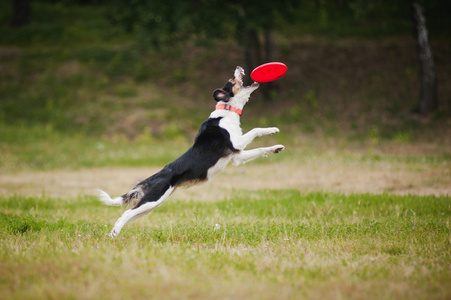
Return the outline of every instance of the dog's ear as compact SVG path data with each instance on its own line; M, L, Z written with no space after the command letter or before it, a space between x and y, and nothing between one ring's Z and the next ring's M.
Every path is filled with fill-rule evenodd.
M226 102L228 101L230 97L230 93L225 91L221 89L216 89L213 93L213 98L217 101L222 101Z

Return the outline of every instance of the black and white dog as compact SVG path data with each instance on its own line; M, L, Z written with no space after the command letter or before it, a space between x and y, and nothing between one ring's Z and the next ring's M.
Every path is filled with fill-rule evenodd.
M209 180L216 174L224 169L231 160L234 165L240 165L259 157L284 150L283 144L274 146L249 150L244 150L256 137L278 133L279 128L255 128L243 135L240 125L240 116L244 106L248 101L251 93L260 86L256 81L251 86L243 86L244 69L238 66L234 73L234 77L228 81L222 89L216 89L212 94L217 103L216 108L202 125L191 148L176 160L166 166L159 172L137 184L132 190L122 196L112 199L106 192L99 190L99 200L106 204L115 206L128 205L133 208L126 210L116 222L110 234L114 238L119 234L124 225L146 214L163 203L177 187L192 185Z

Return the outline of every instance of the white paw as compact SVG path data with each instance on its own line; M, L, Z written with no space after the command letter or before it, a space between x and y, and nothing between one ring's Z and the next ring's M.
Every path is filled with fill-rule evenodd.
M257 136L259 137L267 135L272 135L279 132L279 129L275 127L272 127L268 128L256 128L257 132Z
M269 136L270 135L272 135L279 132L280 130L276 127L270 127L272 128L267 128Z
M110 234L110 237L114 239L115 238L117 237L120 231L121 230L118 230L114 228L113 229Z
M276 145L272 147L271 148L274 154L275 153L279 153L279 152L284 150L285 147L282 145Z

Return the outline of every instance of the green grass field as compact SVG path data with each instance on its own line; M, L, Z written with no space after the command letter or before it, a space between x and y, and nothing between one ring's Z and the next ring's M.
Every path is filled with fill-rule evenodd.
M126 298L151 299L296 299L304 298L387 299L448 299L451 295L450 282L451 244L451 197L376 195L367 194L347 195L315 192L304 194L296 190L236 190L233 197L212 202L170 200L150 215L126 226L118 238L114 241L107 236L113 223L123 210L101 206L94 197L60 198L10 196L0 198L0 261L0 291L3 299L122 299Z
M95 188L105 188L112 196L125 191L184 152L191 144L200 125L215 106L210 93L228 79L236 65L244 65L242 46L229 39L204 47L191 42L159 52L144 47L137 38L109 21L110 4L101 0L98 5L80 5L72 1L33 1L32 23L20 29L10 29L11 1L2 1L0 11L0 299L451 299L451 66L447 14L428 20L439 82L440 109L426 118L411 114L419 93L418 63L408 21L387 23L358 21L338 10L325 11L325 1L307 2L292 24L280 19L274 37L274 59L285 62L290 70L279 83L277 97L266 103L257 91L247 106L242 120L244 132L254 127L278 126L281 133L256 140L251 147L285 144L284 152L235 168L229 167L206 185L178 192L152 213L125 226L115 241L107 235L124 209L102 206L94 196ZM351 1L364 7L365 1Z

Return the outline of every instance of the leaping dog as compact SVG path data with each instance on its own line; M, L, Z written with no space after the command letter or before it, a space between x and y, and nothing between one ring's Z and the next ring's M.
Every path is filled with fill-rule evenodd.
M255 82L249 86L243 86L243 78L244 72L243 68L237 66L233 76L222 89L216 89L213 93L213 97L217 102L215 109L201 126L193 145L179 158L165 166L162 170L137 184L134 188L124 195L112 199L106 192L99 190L99 200L108 205L116 206L127 205L133 208L126 210L116 222L110 234L112 238L117 237L124 225L148 213L163 203L177 187L192 185L211 180L213 176L224 169L230 161L235 165L244 164L256 158L279 152L284 149L284 145L277 145L249 150L243 150L257 137L279 133L279 128L255 128L243 135L240 123L240 118L243 108L248 101L251 93L258 88L259 84Z

